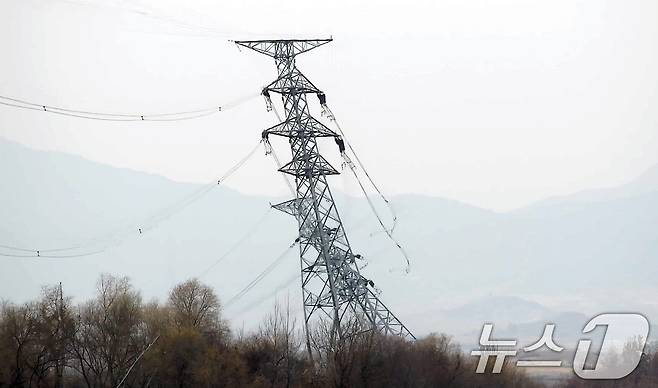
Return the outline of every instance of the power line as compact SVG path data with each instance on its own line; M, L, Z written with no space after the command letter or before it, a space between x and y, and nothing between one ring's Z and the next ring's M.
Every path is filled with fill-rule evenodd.
M143 350L132 364L124 376L118 384L116 388L120 388L123 384L126 379L129 375L132 370L139 361L150 348L157 342L161 335L157 335L153 341Z
M159 210L140 222L124 226L104 237L92 239L84 243L71 246L47 249L19 247L6 244L0 245L0 247L10 252L0 252L0 256L4 257L25 258L73 258L94 255L103 252L112 247L119 245L129 237L142 234L151 230L197 201L216 187L224 182L245 164L256 152L260 146L260 142L251 149L248 154L241 159L221 176L212 182L203 186L175 203ZM52 254L57 252L70 252L67 254Z
M351 151L365 175L373 187L377 192L382 199L386 204L390 211L393 219L393 224L391 228L390 227L390 232L393 233L397 225L397 214L394 208L391 203L388 199L379 188L371 177L360 158L358 156L355 150L351 144L346 138L344 133L335 116L326 103L324 103L323 107L326 111L326 115L334 124L339 131L342 137L344 138L347 145ZM350 167L356 175L351 165L348 167ZM364 192L367 198L369 196Z
M93 255L98 254L104 252L107 248L103 249L85 253L64 255L55 255L41 254L37 249L32 255L14 254L0 253L0 256L4 257L17 258L39 258L52 259L75 258L84 257Z
M281 263L283 258L285 258L286 254L298 243L298 239L290 245L269 265L255 278L248 284L239 292L225 303L225 307L228 307L232 304L239 300L245 295L274 269Z
M367 194L365 189L354 168L350 168L358 183L373 213L374 214L383 230L391 241L394 243L403 256L406 262L406 272L408 273L410 269L410 260L408 255L406 251L403 247L392 234L392 229L390 230L386 228L381 217L378 213L371 199Z
M209 272L218 264L231 254L234 251L251 237L251 236L260 226L265 220L270 213L272 209L270 205L267 210L244 234L239 240L230 247L227 251L208 267L200 273L197 277L201 278Z
M213 26L194 23L169 15L165 12L145 4L138 5L134 4L127 6L123 4L101 4L89 2L83 2L68 0L66 1L70 2L98 8L112 8L120 12L129 13L158 22L167 24L184 31L189 31L198 36L228 38L236 35L257 37L270 36L271 34L249 32L237 30L232 27L230 31L217 28ZM195 17L202 17L207 15L197 12L192 9L187 9L188 12L192 11ZM189 36L189 34L185 34L182 36ZM182 34L173 34L177 36Z
M393 226L389 229L387 229L382 220L359 177L353 164L347 163L359 185L372 211L382 227L384 233L389 230L392 235L397 224L397 215L391 203L375 183L368 173L364 165L349 142L345 141L373 187L378 193L389 209L393 218ZM276 107L272 102L268 95L265 95L267 111L273 111L279 123L283 121ZM344 139L344 133L336 120L334 115L325 103L323 107L327 112L326 116L335 124ZM279 169L283 166L273 148L266 143L266 148L272 155ZM285 173L282 174L290 190L294 194L292 186ZM404 250L397 241L393 239L396 244L402 251L409 265L409 260Z
M247 312L258 306L265 301L277 295L281 290L285 289L290 286L293 282L301 277L301 273L298 273L293 276L289 278L285 281L278 285L275 289L251 303L242 309L237 313L238 316Z
M393 216L393 225L389 230L385 225L382 219L373 203L356 171L356 167L350 163L347 164L356 180L368 203L371 210L377 219L383 231L396 246L406 261L406 267L405 272L409 273L411 264L410 259L406 251L396 238L392 235L397 223L397 216L391 204L378 187L368 173L360 159L346 138L345 141L352 152L367 178L383 200L387 205ZM337 121L334 115L325 102L323 106L327 113L328 118L331 120L344 138L344 133Z
M401 245L392 235L397 224L397 215L392 205L370 176L356 153L350 143L346 141L349 147L363 171L372 185L386 204L392 214L393 220L393 224L390 229L386 228L382 219L375 207L372 201L359 177L353 164L347 163L359 185L368 203L371 210L380 224L382 229L400 250L406 260L407 266L406 270L408 271L410 266L410 261L406 252ZM275 106L271 101L270 97L266 95L266 103L267 109L273 111L279 122L283 121ZM328 117L334 122L340 133L344 138L344 133L340 127L329 107L324 104ZM268 150L272 155L279 169L283 167L273 148L269 145ZM286 174L282 174L290 190L294 195L294 192Z
M259 94L251 94L218 106L201 109L164 113L144 114L146 113L118 113L91 111L87 110L63 108L19 99L0 95L0 105L29 110L38 111L59 115L92 120L120 122L129 121L178 121L195 119L215 114L242 104L257 96Z
M269 139L263 139L267 142L266 144L266 148L272 156L279 170L282 168L282 164L275 151L269 144ZM295 190L294 190L289 178L285 172L281 172L282 177L286 184L292 195L295 195ZM271 100L268 100L269 106L274 113L278 121L277 124L283 121L281 117L276 108L272 103L271 105Z

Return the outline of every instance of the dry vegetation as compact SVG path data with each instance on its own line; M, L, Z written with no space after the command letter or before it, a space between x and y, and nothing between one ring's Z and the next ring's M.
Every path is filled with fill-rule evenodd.
M39 300L20 305L3 302L0 313L0 387L117 387L122 381L125 387L490 387L536 387L541 386L509 366L501 375L475 375L475 359L466 355L446 335L433 335L411 342L361 331L356 325L348 325L341 339L333 341L326 326L318 323L312 334L313 362L309 360L304 336L285 308L276 307L255 333L235 335L230 332L228 324L222 319L219 299L211 288L193 279L173 288L166 303L145 303L127 279L104 275L99 278L96 297L84 303L73 305L70 298L61 297L57 287L47 287ZM648 357L633 378L639 383L658 373L657 361ZM581 381L574 380L568 387L580 387Z

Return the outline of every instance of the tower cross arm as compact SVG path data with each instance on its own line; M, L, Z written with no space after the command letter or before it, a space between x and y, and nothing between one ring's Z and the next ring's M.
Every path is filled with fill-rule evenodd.
M332 41L334 39L330 38L328 39L297 39L265 40L237 40L233 42L240 46L248 48L258 52L275 58L280 55L284 55L289 57L304 53L322 45L326 44ZM282 53L282 47L286 47L289 51Z

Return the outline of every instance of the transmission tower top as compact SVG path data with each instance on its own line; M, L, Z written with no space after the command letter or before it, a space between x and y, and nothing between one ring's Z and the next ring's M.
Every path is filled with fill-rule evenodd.
M328 39L298 39L262 40L233 41L238 45L245 47L274 58L281 57L287 57L289 58L309 51L315 48L328 43L334 39L330 38Z

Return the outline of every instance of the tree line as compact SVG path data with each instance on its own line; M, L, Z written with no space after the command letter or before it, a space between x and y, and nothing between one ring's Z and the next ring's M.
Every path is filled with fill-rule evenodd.
M23 304L3 302L0 308L0 387L95 387L337 387L517 387L530 388L542 386L514 368L506 367L500 375L479 375L474 373L476 360L464 354L448 336L433 334L413 342L362 330L357 321L347 323L340 338L332 338L330 326L321 322L311 329L311 354L307 350L305 335L286 307L275 304L271 312L253 333L232 332L222 314L220 299L212 288L194 279L175 285L164 303L156 301L145 302L127 278L104 274L99 278L95 295L92 299L74 305L71 298L63 294L60 286L45 286L39 299ZM646 368L656 370L655 364L647 364Z

